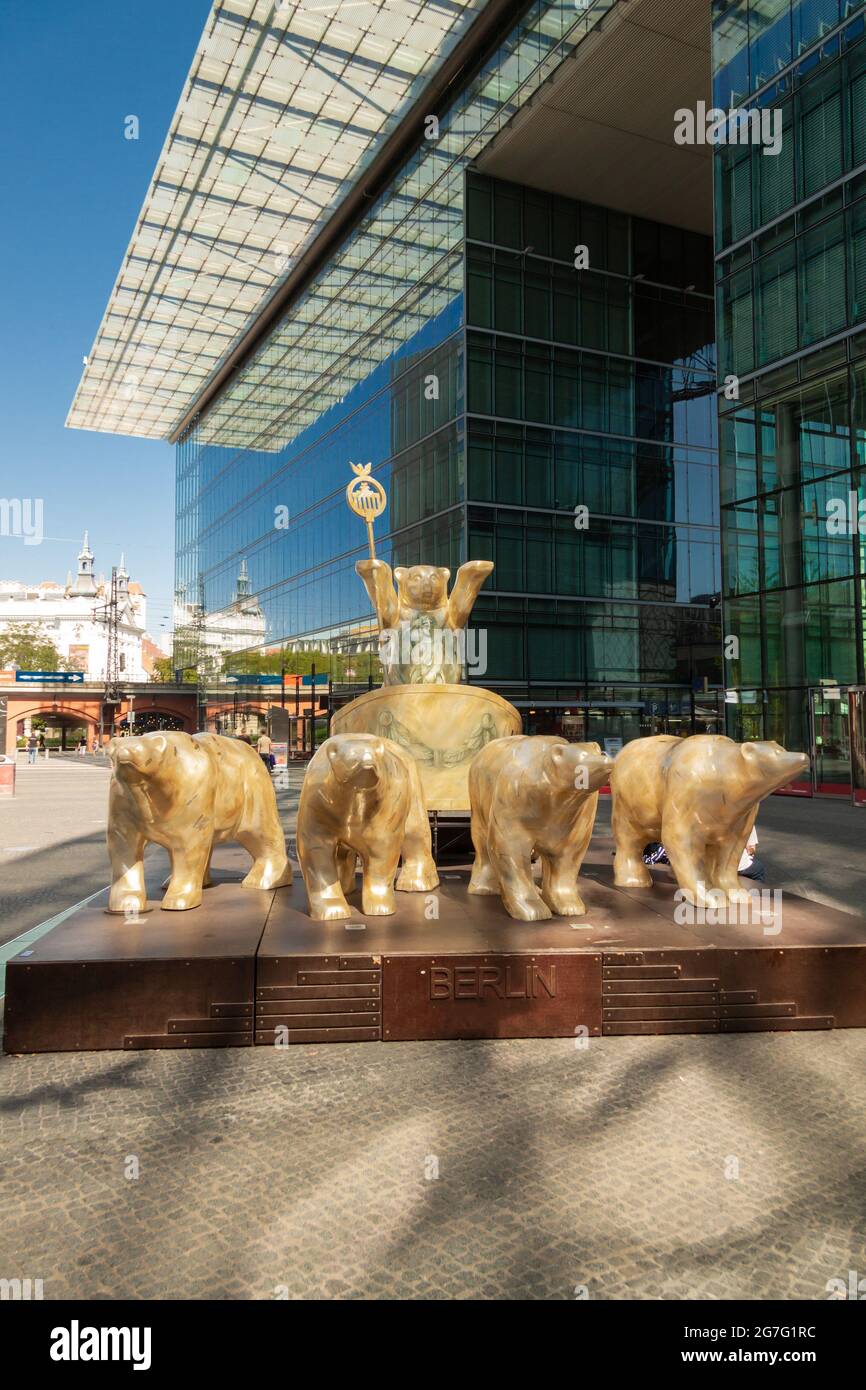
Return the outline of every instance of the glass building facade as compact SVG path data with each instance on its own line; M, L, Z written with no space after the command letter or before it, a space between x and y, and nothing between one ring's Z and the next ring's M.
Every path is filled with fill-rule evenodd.
M339 651L371 643L373 618L354 565L366 552L364 526L345 506L351 463L369 463L389 494L388 510L375 526L377 554L394 566L423 562L456 568L468 558L491 558L496 566L476 605L472 624L486 631L487 666L474 677L525 707L529 731L554 726L579 737L716 727L718 697L694 693L721 684L720 564L711 239L479 175L472 160L612 6L598 2L584 13L569 4L536 4L440 118L437 138L424 142L249 362L179 440L177 451L177 547L178 665L190 658L197 635L230 608L242 562L265 623L261 648L300 643ZM589 266L575 268L581 246Z
M735 737L770 737L813 754L813 785L820 790L848 790L851 755L846 688L864 684L864 591L866 555L858 524L866 461L866 15L861 0L716 0L713 6L714 103L720 107L756 105L779 113L783 140L778 155L767 154L760 144L719 146L715 152L717 325L720 379L737 378L739 400L720 395L720 459L723 595L729 730Z

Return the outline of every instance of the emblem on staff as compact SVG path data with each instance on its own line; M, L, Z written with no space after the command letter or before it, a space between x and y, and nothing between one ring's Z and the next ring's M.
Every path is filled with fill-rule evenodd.
M356 477L351 480L346 489L346 498L350 509L366 521L370 558L376 560L373 533L373 520L384 511L387 505L387 496L384 488L380 482L371 476L372 463L365 464L350 464Z

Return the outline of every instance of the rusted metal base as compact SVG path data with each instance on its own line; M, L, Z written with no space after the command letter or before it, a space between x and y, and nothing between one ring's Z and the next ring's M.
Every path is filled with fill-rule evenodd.
M224 880L207 892L202 907L188 914L154 912L135 925L107 916L99 907L81 910L8 964L5 1049L10 1052L477 1038L576 1037L866 1027L866 920L788 895L762 921L722 924L678 922L673 881L662 870L649 890L617 890L608 863L585 865L582 889L588 912L579 918L520 924L505 916L498 898L467 894L468 871L444 869L435 894L398 894L398 912L390 918L363 918L358 907L350 922L312 923L300 880L273 893L254 893Z
M253 1040L255 980L255 956L274 894L245 889L218 870L200 908L185 913L159 910L162 864L157 873L147 875L152 911L133 922L105 912L103 900L79 910L7 964L4 1051L11 1053L58 1051L249 1046Z

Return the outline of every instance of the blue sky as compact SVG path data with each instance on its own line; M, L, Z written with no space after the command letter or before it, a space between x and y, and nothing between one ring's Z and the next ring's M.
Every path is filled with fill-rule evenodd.
M43 498L45 538L41 545L25 545L21 538L0 535L0 578L64 580L88 527L97 570L109 571L124 550L130 576L143 584L148 596L148 626L156 635L171 609L174 537L174 451L169 444L64 428L64 421L144 197L210 7L210 0L0 0L0 121L4 136L0 165L4 208L0 221L0 260L3 282L0 298L0 497ZM140 118L140 140L124 139L124 118L132 113Z

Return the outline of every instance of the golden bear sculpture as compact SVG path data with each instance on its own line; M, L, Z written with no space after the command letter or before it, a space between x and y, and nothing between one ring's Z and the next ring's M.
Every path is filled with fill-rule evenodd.
M575 744L554 736L514 736L489 742L474 758L469 771L472 840L476 855L468 892L500 895L510 917L527 921L544 920L556 915L579 915L586 910L578 889L578 874L592 834L600 788L609 778L614 763L595 743ZM536 851L542 862L542 880L540 893L533 882L531 864L532 853Z
M466 662L466 625L479 591L494 567L491 561L469 561L459 567L450 596L447 589L451 571L445 567L420 565L392 570L386 562L376 559L367 559L356 563L355 569L363 582L376 613L380 634L379 651L385 686L400 684L458 684L463 681Z
M171 859L171 876L161 905L164 910L189 910L201 904L203 887L208 885L211 852L215 843L236 839L255 860L242 885L267 890L292 881L272 782L259 755L246 742L207 733L166 732L111 739L107 749L113 770L109 793L108 845L112 874L108 911L120 914L147 910L143 863L144 844L151 841L167 848Z
M739 885L737 869L761 800L809 768L807 754L788 752L773 741L738 744L725 736L695 735L684 738L662 735L630 741L616 756L612 777L612 827L615 843L614 879L619 887L650 887L653 879L641 856L647 842L663 843L678 883L693 902L706 905L709 890L721 890L732 904L749 900L748 890Z
M332 736L321 745L308 766L302 788L297 821L297 847L312 919L322 921L345 919L353 915L344 895L355 887L356 857L362 860L362 912L373 917L395 913L394 880L401 854L404 862L396 887L401 891L428 891L440 882L432 856L431 834L416 762L398 745L369 734L343 734Z

